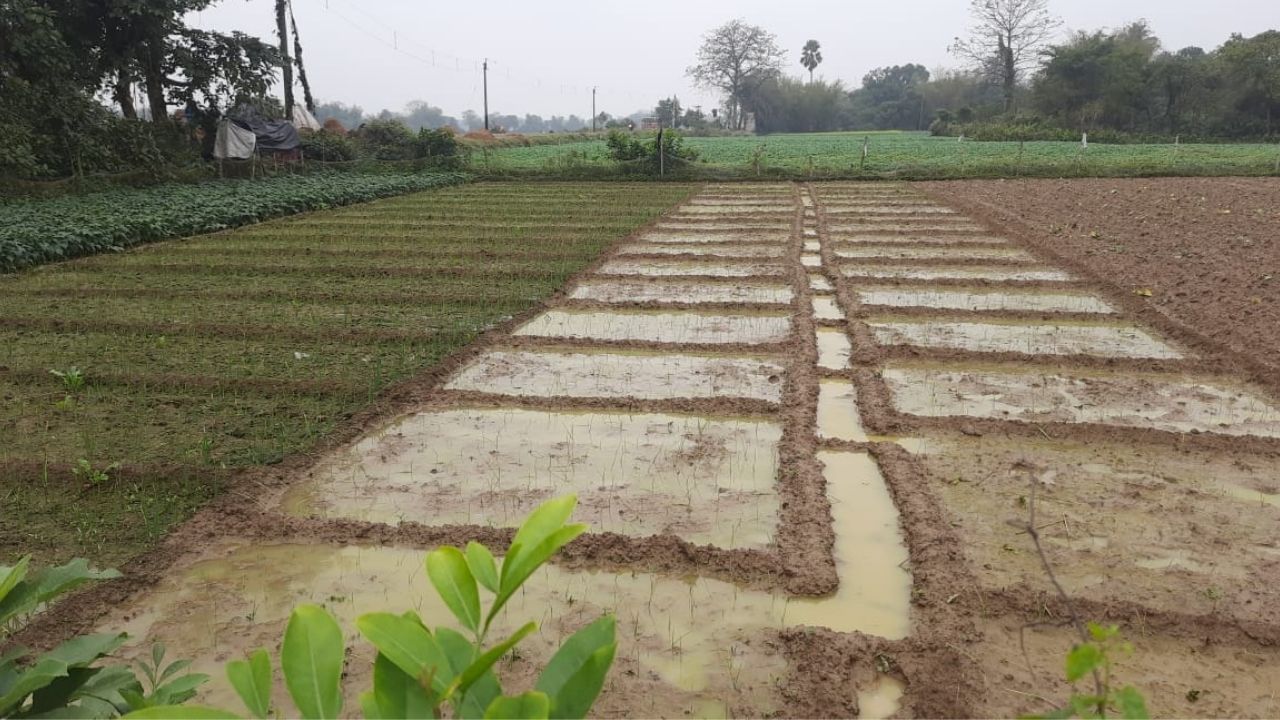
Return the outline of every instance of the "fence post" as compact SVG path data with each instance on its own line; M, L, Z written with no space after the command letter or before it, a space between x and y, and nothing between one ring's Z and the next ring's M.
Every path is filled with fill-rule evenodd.
M665 155L663 138L664 140L664 128L660 127L657 136L657 148L659 159L660 178L665 176Z

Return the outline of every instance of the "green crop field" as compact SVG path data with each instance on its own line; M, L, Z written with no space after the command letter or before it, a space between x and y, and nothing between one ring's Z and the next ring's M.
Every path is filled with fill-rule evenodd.
M698 151L700 160L692 164L676 163L677 173L700 178L790 177L795 178L941 178L1035 176L1257 175L1280 174L1280 144L1165 144L1091 145L1086 149L1076 142L977 142L905 132L844 132L758 136L686 137L684 143ZM496 174L571 174L605 170L612 166L602 139L554 145L492 149L472 156L474 170ZM861 156L864 142L868 145L866 160Z
M373 400L385 387L432 365L501 319L533 306L597 256L603 247L688 196L691 187L671 184L543 184L469 184L255 225L241 229L49 265L0 278L0 555L35 551L42 561L85 555L110 564L136 553L219 489L219 481L236 468L273 463L307 448L345 417Z

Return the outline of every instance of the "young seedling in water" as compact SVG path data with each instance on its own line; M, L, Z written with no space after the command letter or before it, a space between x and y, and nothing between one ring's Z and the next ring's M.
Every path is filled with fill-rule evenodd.
M604 616L572 635L553 656L536 681L533 691L506 696L492 667L539 626L531 621L497 644L486 643L500 611L537 569L586 529L584 524L566 524L577 500L572 496L546 501L530 515L516 533L505 556L499 561L486 546L471 541L464 549L448 546L429 552L424 565L433 586L464 632L445 627L429 628L417 612L374 612L357 618L357 628L378 651L373 668L373 689L360 694L361 710L366 718L440 717L446 713L453 718L583 718L600 692L617 650L614 617ZM285 629L279 660L288 693L297 708L296 716L307 718L336 718L342 713L345 636L330 612L311 604L295 608ZM259 648L246 659L227 664L229 682L255 718L272 716L273 669L268 651ZM233 716L212 708L170 705L136 712L127 717L183 719ZM486 609L481 605L480 588L495 596Z

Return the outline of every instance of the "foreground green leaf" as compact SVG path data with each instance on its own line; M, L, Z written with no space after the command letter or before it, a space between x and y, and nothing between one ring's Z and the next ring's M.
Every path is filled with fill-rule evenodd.
M484 717L488 720L540 720L550 717L550 702L547 696L543 693L535 691L530 691L517 696L505 696L495 699L487 709Z
M324 609L314 605L302 605L295 608L286 628L281 653L281 665L287 688L302 717L310 720L336 718L342 709L341 677L345 654L345 647L342 632L334 618Z
M226 666L226 672L230 683L252 715L257 718L266 718L270 713L273 681L271 663L268 653L263 649L258 649L251 654L248 660L237 660L229 662Z
M612 616L604 616L578 631L565 642L551 659L539 677L535 687L549 696L554 714L557 718L584 718L602 689L616 652L615 621Z

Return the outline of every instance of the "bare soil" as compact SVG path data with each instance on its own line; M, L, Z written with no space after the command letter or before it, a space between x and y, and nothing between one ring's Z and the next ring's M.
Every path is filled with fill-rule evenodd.
M1066 265L1082 268L1129 298L1130 305L1154 309L1170 321L1184 325L1273 370L1280 369L1280 178L1154 178L1124 179L965 181L923 183L920 188L935 198L954 205L1010 233L1045 254L1061 258Z

